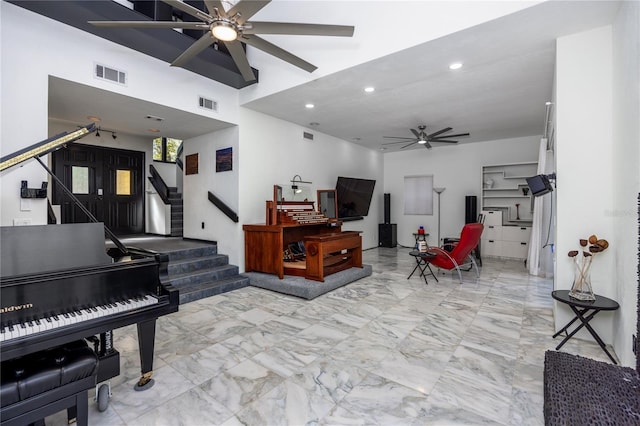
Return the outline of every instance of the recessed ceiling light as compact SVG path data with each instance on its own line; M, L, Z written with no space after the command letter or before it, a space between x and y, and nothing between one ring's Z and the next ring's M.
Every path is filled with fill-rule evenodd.
M160 132L160 130L156 128L149 128L148 130L149 132L158 133Z
M101 120L101 118L96 116L87 116L87 120L88 119L93 122L100 122Z
M449 68L452 70L456 70L461 68L463 64L461 62L457 62L449 65Z
M370 93L375 91L375 88L373 87L365 87L364 90L365 92Z
M307 103L306 105L305 103L305 107L308 109L310 109L314 108L315 105L311 103Z
M164 121L164 118L163 118L156 116L150 115L148 115L144 118L159 122Z
M315 122L310 122L309 125L312 126L317 126L321 123Z

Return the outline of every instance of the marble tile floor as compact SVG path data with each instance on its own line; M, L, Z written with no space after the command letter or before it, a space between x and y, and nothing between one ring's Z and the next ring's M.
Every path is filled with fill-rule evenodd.
M111 380L112 396L107 410L101 413L90 398L89 425L398 425L543 425L543 373L544 351L555 348L560 338L553 340L552 281L527 275L522 262L484 258L480 280L471 272L464 273L464 283L460 285L455 274L439 273L439 284L430 277L428 286L418 275L406 279L415 264L407 249L376 248L363 252L364 262L373 265L372 275L309 301L257 288L249 287L179 306L181 311L158 319L154 365L155 386L143 393L132 390L140 371L135 326L115 330L115 344L121 355L121 375ZM608 359L595 342L573 338L563 347L564 351L604 361ZM45 419L48 425L66 425L65 411Z

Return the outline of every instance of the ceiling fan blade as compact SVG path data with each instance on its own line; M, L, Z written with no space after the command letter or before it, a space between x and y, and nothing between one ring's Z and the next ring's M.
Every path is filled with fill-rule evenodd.
M354 26L330 25L314 24L292 23L268 22L255 22L250 22L251 28L248 28L243 31L244 34L271 34L294 35L306 35L329 36L333 36L352 37L354 32Z
M272 1L270 0L241 0L233 6L227 13L227 17L232 17L238 13L241 15L236 18L236 22L242 25L243 24L264 7Z
M216 39L208 32L195 42L177 58L171 63L171 66L182 66L202 51L214 43Z
M416 143L417 143L417 141L413 141L415 142L412 142L406 145L401 147L400 149L404 149Z
M402 143L406 143L410 141L417 142L417 140L415 139L406 139L408 140L404 140L396 141L392 142L382 143L382 145L392 145Z
M251 35L250 37L242 37L241 41L256 48L261 50L302 69L309 72L316 71L317 67L302 59L267 41L255 35Z
M118 28L138 28L161 29L171 29L175 28L190 29L201 29L205 30L209 28L208 24L201 22L182 22L164 21L166 22L158 21L88 21L88 23L97 27Z
M220 0L204 0L205 5L210 15L215 16L215 12L217 11L217 15L222 18L227 18L226 12L222 3Z
M383 136L383 138L396 139L403 139L408 140L412 140L415 138L407 137L401 137L387 136Z
M410 129L411 132L418 138L420 138L420 134L417 130L413 129Z
M453 129L451 127L447 127L431 134L427 135L428 138L431 139L436 136L449 131Z
M215 19L210 15L203 11L187 4L182 1L176 0L160 0L163 2L192 16L199 19L203 20L207 22L210 22Z
M231 42L225 42L225 46L226 46L234 61L241 73L245 81L255 81L256 78L250 65L247 59L246 54L241 44L238 40Z
M432 142L439 143L458 143L458 141L446 140L431 139L430 141Z
M432 146L428 141L424 143L426 144L424 145L426 149L432 149Z
M429 139L433 140L441 138L446 138L457 137L468 136L471 134L469 133L462 133L458 134L445 135L438 137Z

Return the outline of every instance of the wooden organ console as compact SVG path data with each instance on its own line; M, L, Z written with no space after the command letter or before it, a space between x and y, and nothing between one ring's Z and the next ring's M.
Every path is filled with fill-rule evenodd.
M301 276L311 280L324 281L325 276L353 267L362 267L362 245L360 231L341 231L341 222L327 217L314 208L314 202L280 201L274 194L274 201L267 201L265 224L243 224L245 240L245 272L254 271L278 275L281 280L286 275ZM304 252L300 248L300 241L304 246Z

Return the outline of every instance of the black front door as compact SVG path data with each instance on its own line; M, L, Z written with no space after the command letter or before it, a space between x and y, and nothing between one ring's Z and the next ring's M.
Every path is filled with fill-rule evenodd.
M112 149L79 144L74 144L53 153L53 172L63 183L93 215L113 232L120 235L140 233L144 233L144 152ZM65 194L59 186L54 184L53 203L61 205L61 223L79 223L91 221L86 214Z

